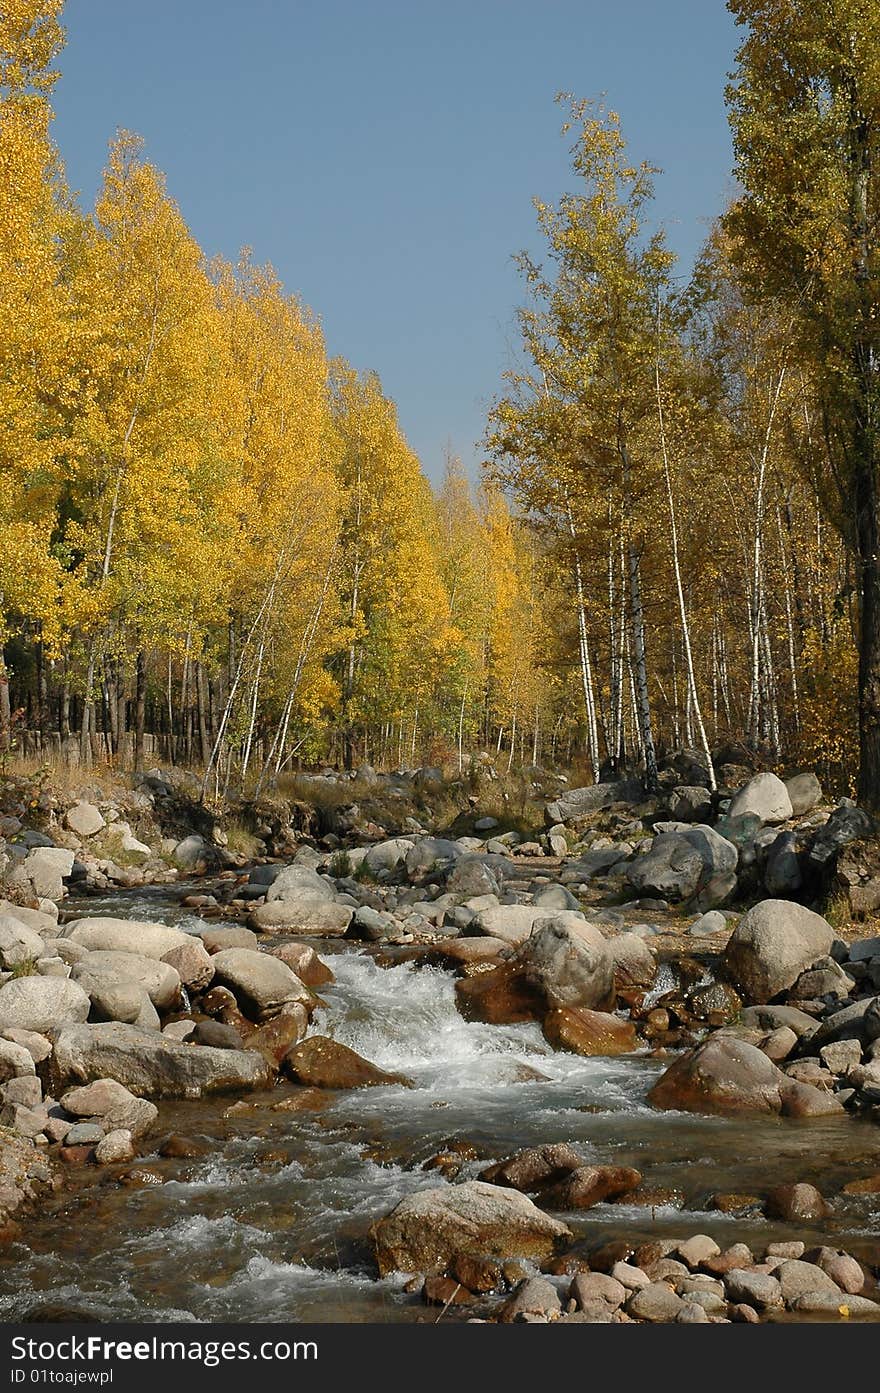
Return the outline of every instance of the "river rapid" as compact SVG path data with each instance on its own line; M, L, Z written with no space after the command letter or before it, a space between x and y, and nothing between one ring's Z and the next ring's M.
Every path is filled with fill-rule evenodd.
M740 1240L759 1246L778 1238L834 1243L876 1262L880 1253L880 1196L837 1196L831 1219L808 1228L725 1214L707 1206L718 1191L759 1196L773 1184L806 1180L835 1196L845 1181L880 1170L880 1129L847 1116L816 1121L725 1119L653 1111L644 1097L665 1063L643 1055L587 1059L552 1051L536 1024L505 1027L466 1023L455 1008L453 973L407 961L382 967L364 947L310 940L336 974L309 1033L331 1035L384 1069L407 1074L416 1085L324 1094L282 1083L269 1094L160 1105L159 1127L147 1148L173 1131L197 1142L201 1155L185 1160L146 1155L133 1166L70 1171L65 1188L24 1224L21 1239L0 1248L0 1317L6 1320L197 1321L408 1321L437 1319L400 1275L376 1281L369 1227L408 1192L449 1183L425 1162L458 1141L470 1148L458 1178L474 1178L484 1165L529 1144L568 1141L589 1161L636 1166L659 1193L655 1205L607 1204L563 1215L584 1251L614 1237L636 1241L706 1232L724 1246ZM65 909L174 922L193 931L202 926L164 891L120 893ZM449 1309L443 1319L462 1319L479 1308ZM121 1184L120 1169L136 1174Z

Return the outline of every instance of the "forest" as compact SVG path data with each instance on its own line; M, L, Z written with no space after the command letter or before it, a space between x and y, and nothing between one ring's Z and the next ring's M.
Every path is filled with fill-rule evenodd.
M92 210L72 196L53 134L52 91L63 49L62 0L9 0L0 19L0 759L30 754L143 766L146 748L203 771L205 791L260 786L305 763L466 766L487 755L500 768L577 765L596 781L610 770L639 769L650 787L664 750L746 750L764 767L814 766L828 786L875 806L880 786L880 574L876 454L878 279L876 243L880 17L851 2L845 24L752 0L730 0L745 33L727 95L739 193L711 231L693 273L681 274L653 211L655 168L630 152L617 113L568 94L559 98L571 160L570 188L553 204L535 201L542 255L521 255L520 353L488 414L479 482L450 457L441 487L433 489L376 374L327 355L320 319L245 249L234 265L203 251L137 135L116 133Z

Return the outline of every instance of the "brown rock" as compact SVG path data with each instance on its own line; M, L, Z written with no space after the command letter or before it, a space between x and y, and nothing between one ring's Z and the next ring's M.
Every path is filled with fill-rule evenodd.
M880 1174L849 1182L843 1186L843 1193L854 1195L873 1194L880 1193Z
M557 1182L583 1166L583 1159L569 1144L561 1143L528 1148L503 1161L485 1168L479 1175L479 1180L527 1192L535 1192Z
M545 1037L554 1048L586 1056L611 1056L632 1052L636 1047L636 1034L634 1025L612 1014L575 1007L557 1007L549 1011L541 1024Z
M821 1194L813 1185L805 1183L779 1185L770 1191L765 1200L765 1211L768 1217L790 1222L804 1222L826 1218L833 1211Z
M283 1067L296 1081L306 1085L324 1088L347 1089L364 1087L397 1085L412 1087L412 1081L400 1074L387 1073L360 1056L356 1052L328 1037L312 1036L293 1047L284 1057Z
M605 1166L581 1166L563 1180L542 1193L542 1203L554 1208L565 1209L587 1209L603 1201L617 1198L634 1189L642 1179L641 1173L633 1168Z
M502 1285L503 1277L501 1265L495 1261L473 1258L460 1253L455 1258L452 1269L453 1278L471 1293L481 1294L497 1290Z
M161 1143L158 1149L158 1154L164 1158L183 1159L194 1159L204 1156L207 1152L207 1148L203 1144L179 1134L172 1133Z
M422 1288L422 1297L426 1304L445 1306L470 1304L473 1300L473 1295L461 1282L449 1277L435 1275L426 1278Z
M781 1110L783 1093L793 1085L761 1050L735 1037L715 1034L700 1045L679 1056L656 1082L648 1094L649 1104L659 1108L727 1115L748 1114L778 1114Z
M259 1052L273 1069L279 1069L285 1056L305 1035L308 1025L308 1014L303 1004L295 1003L245 1037L244 1048Z
M737 1243L720 1253L705 1260L702 1265L704 1270L714 1276L722 1277L732 1270L747 1269L754 1265L754 1257L750 1249L745 1244Z
M527 981L523 973L509 963L498 968L461 979L455 983L456 1005L465 1020L493 1024L513 1024L542 1019L546 1010L546 1000L542 991Z
M307 986L313 988L334 982L335 978L331 968L321 959L310 945L294 942L289 942L271 950L270 954L286 963Z

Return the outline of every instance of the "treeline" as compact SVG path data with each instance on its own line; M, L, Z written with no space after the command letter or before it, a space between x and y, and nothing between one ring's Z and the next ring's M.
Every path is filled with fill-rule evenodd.
M171 757L206 768L205 789L264 783L298 761L465 764L479 750L506 766L583 759L594 776L639 765L652 783L663 751L683 745L717 755L814 764L844 793L864 755L865 569L851 497L841 399L829 393L829 330L815 327L825 277L849 274L842 244L848 194L827 177L821 188L833 254L817 242L812 271L804 232L802 278L784 276L791 163L774 171L781 187L749 194L762 130L769 181L773 132L800 131L810 82L780 87L778 63L821 63L814 36L789 33L790 6L735 4L750 28L731 102L744 195L713 232L692 277L681 279L662 235L652 231L652 168L631 163L614 113L570 101L574 190L554 205L536 204L546 258L520 258L529 300L520 313L524 359L489 416L486 481L475 490L454 460L435 494L405 440L378 380L327 357L318 321L280 285L271 268L206 260L135 137L116 138L93 213L84 214L70 197L49 129L61 0L11 0L0 12L0 741L14 749L18 728L55 732L84 758L141 758L146 731L163 736ZM837 143L818 141L829 168L849 169L845 128ZM864 41L880 52L876 20Z

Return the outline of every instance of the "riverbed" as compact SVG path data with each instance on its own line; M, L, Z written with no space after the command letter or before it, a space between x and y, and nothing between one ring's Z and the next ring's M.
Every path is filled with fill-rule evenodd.
M6 1320L197 1321L405 1321L437 1319L400 1275L376 1281L368 1229L406 1194L450 1182L426 1162L460 1143L466 1148L459 1179L475 1178L484 1165L527 1145L571 1142L587 1161L636 1166L655 1195L653 1204L603 1204L584 1212L562 1213L584 1251L607 1240L711 1234L723 1247L741 1240L759 1248L778 1238L832 1243L875 1263L880 1259L880 1195L840 1196L844 1182L880 1171L880 1128L845 1115L816 1121L727 1119L654 1111L644 1101L651 1084L668 1062L646 1054L587 1059L550 1050L537 1025L493 1026L465 1022L455 1007L453 973L409 961L381 967L369 949L336 941L309 940L336 973L308 1033L331 1035L386 1070L405 1073L416 1086L322 1093L283 1083L269 1093L188 1103L160 1103L159 1127L145 1149L176 1132L195 1142L201 1154L184 1160L147 1155L124 1167L71 1169L65 1188L24 1224L22 1238L0 1249L0 1317ZM834 1198L834 1214L822 1224L808 1227L768 1222L758 1214L727 1215L709 1206L717 1192L756 1195L786 1181L809 1181ZM121 893L80 903L79 912L163 920L195 931L203 923L176 906L180 889ZM443 1319L461 1319L475 1308L450 1308Z

